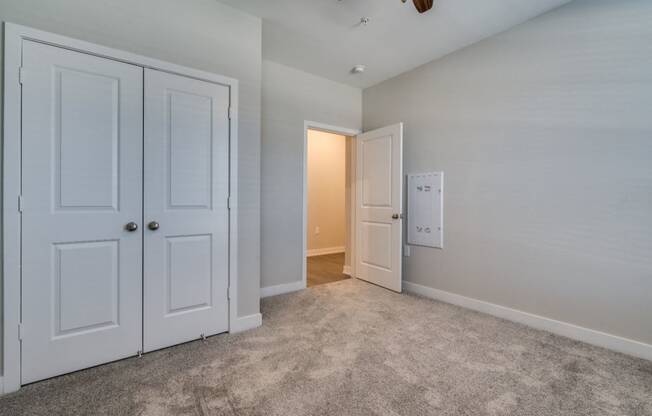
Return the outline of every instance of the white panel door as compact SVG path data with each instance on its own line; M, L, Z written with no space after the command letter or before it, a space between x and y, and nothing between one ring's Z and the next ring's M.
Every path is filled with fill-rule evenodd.
M144 261L144 350L150 351L228 330L228 213L227 200L229 192L229 87L153 70L145 70L145 222Z
M124 226L131 221L140 224L142 213L142 68L25 40L23 52L22 164L23 196L22 229L22 384L27 383L133 355L142 348L142 236L140 228L130 232Z
M402 123L357 135L356 163L356 277L398 292L402 290L402 188Z

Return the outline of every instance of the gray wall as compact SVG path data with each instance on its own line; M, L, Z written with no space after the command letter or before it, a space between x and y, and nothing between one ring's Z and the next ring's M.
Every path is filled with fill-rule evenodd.
M361 125L362 90L330 81L271 61L263 61L262 184L261 287L267 287L300 281L302 277L302 175L304 128L304 120L329 124L358 130Z
M363 102L365 130L405 121L405 172L445 170L445 249L412 248L412 256L405 259L404 276L408 281L652 344L652 2L648 0L578 0L504 33L364 91Z
M144 55L235 78L240 81L239 130L239 181L240 185L239 204L239 266L240 280L238 297L239 317L259 313L260 255L260 137L262 44L260 20L212 0L141 0L137 1L117 0L104 1L74 0L0 0L0 20L21 24ZM4 66L0 57L0 68Z

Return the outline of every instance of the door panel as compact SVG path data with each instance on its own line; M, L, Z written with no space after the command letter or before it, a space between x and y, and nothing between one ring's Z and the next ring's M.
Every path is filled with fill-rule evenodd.
M392 266L392 258L391 254L392 244L392 224L363 222L362 225L362 235L365 236L365 243L362 247L361 256L361 261L365 264L391 272Z
M140 230L129 232L123 227L130 221L140 222L142 214L142 68L25 40L23 51L24 80L23 84L22 159L23 196L22 231L22 320L24 327L22 346L22 384L137 354L142 347L142 235Z
M118 188L118 154L119 124L118 98L119 78L64 68L54 68L55 98L61 104L54 107L56 135L55 151L58 156L55 166L58 203L58 208L65 209L87 208L117 210ZM84 156L80 157L80 151Z
M211 209L212 197L212 154L211 149L213 144L212 125L212 97L190 94L179 91L168 91L169 119L169 156L170 160L169 171L169 209Z
M99 242L86 242L54 244L55 253L54 260L54 285L55 337L66 336L92 329L101 329L113 326L119 325L118 319L119 299L118 291L119 283L119 257L118 252L119 240Z
M229 127L228 113L230 92L228 87L153 70L145 70L145 223L156 221L161 227L155 230L145 229L144 271L144 345L146 352L198 338L228 331L228 221L229 167L228 163Z
M365 207L392 207L392 168L392 135L386 135L361 141L362 151L362 165L363 195L362 202Z
M211 245L212 235L202 236L179 236L166 238L166 245L167 251L165 257L169 259L166 291L169 296L165 316L170 316L174 314L208 308L212 307L212 276Z
M398 292L402 291L402 214L402 123L362 134L357 137L356 190L357 195L356 220L356 277Z

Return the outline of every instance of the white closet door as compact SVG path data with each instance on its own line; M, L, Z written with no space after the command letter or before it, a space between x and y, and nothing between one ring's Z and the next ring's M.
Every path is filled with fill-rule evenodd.
M22 384L134 355L141 349L142 313L142 236L140 228L130 232L124 226L131 221L140 224L142 213L142 68L25 40L23 49L22 168L23 191L22 236Z
M356 277L397 292L402 291L402 213L403 191L402 168L402 143L403 127L401 123L361 134L357 137L356 158Z
M228 218L227 199L229 191L229 87L153 70L145 70L145 177L144 306L144 349L149 351L223 332L228 331Z

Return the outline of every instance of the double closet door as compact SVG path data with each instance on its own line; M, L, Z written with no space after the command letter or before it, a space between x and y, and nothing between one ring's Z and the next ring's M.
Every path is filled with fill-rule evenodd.
M25 40L23 47L22 122L22 306L21 367L24 384L228 330L228 273L229 115L230 91L227 86L201 81Z

